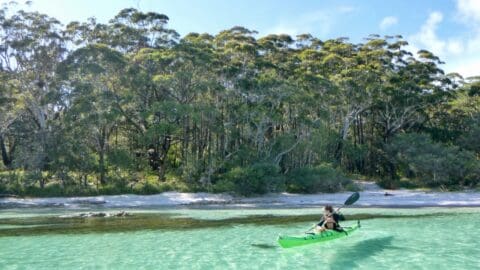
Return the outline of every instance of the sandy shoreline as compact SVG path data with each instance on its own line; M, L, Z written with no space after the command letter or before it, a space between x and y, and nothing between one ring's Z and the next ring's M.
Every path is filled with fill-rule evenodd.
M151 195L134 195L130 194L105 196L83 197L27 198L0 198L0 209L38 207L54 207L75 208L89 206L104 208L133 208L140 207L144 208L167 207L222 208L277 208L314 207L327 204L341 205L352 192L307 194L278 193L255 197L238 197L226 194L194 193L166 192L161 194ZM480 192L473 191L455 192L431 192L411 190L386 190L368 182L359 182L363 189L360 193L361 197L354 207L377 207L400 208L423 207L480 207Z

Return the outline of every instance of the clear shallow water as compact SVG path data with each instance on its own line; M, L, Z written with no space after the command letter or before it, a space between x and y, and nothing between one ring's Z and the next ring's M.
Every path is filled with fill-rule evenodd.
M81 234L59 229L58 224L47 226L45 222L58 223L59 219L50 219L56 215L64 215L65 211L53 210L7 210L0 212L1 230L15 230L19 236L0 236L0 269L437 269L477 269L480 265L480 208L475 208L365 209L345 209L344 214L367 214L368 219L362 220L362 229L348 237L330 242L283 250L276 243L277 234L296 234L303 231L313 223L312 215L317 213L318 209L275 209L223 210L175 209L165 210L134 210L134 217L117 219L105 225L102 220L67 219L68 227L80 222L84 226ZM113 233L103 227L101 232L91 232L102 226L107 226ZM391 214L395 216L375 218L379 214ZM133 229L124 223L133 224L142 230ZM38 230L48 226L50 231ZM183 226L175 228L176 221ZM156 225L164 229L152 229Z

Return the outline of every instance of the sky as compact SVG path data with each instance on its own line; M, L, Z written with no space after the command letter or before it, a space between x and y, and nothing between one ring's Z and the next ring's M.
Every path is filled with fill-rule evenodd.
M480 74L480 0L335 0L164 0L33 0L31 6L19 5L20 8L42 12L58 19L65 24L71 21L84 21L90 17L96 17L98 22L107 22L123 8L133 7L143 11L153 11L167 15L170 19L169 26L182 35L194 32L215 34L222 30L237 26L243 26L259 32L259 36L275 33L285 33L293 36L302 33L309 33L323 40L330 38L347 37L353 42L362 42L369 34L390 35L402 35L409 43L409 50L427 49L436 54L446 63L442 68L447 72L457 72L466 77ZM0 0L1 4L11 0ZM18 0L20 4L26 0Z

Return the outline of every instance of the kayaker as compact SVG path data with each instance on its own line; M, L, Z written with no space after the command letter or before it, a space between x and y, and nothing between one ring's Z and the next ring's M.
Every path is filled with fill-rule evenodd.
M343 216L335 212L332 206L327 204L324 208L324 213L320 221L315 227L314 231L317 233L322 232L328 229L333 230L339 231L343 231L343 230L339 224L339 220L343 220Z

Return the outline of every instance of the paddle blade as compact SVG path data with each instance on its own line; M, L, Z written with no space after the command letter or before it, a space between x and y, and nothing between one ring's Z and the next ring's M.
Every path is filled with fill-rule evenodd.
M353 204L359 199L360 195L358 192L354 192L345 202L344 205L351 205Z

